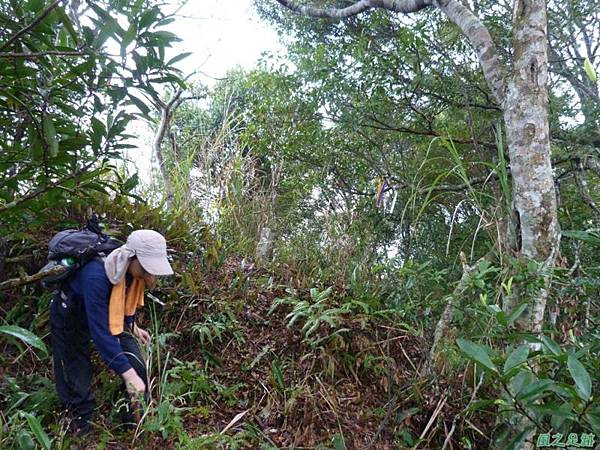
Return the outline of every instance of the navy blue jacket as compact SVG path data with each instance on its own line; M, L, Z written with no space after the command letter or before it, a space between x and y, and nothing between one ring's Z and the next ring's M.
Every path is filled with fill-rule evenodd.
M91 337L102 358L111 369L120 374L126 371L132 367L122 349L118 337L111 334L108 323L109 311L108 305L112 288L112 284L106 276L103 263L97 260L93 260L75 273L69 280L69 284L77 301L83 302L86 317ZM127 326L133 324L134 316L124 318Z

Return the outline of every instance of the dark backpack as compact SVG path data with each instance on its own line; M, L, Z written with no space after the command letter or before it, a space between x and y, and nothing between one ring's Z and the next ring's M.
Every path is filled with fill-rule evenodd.
M49 242L48 263L39 271L41 272L49 270L60 265L67 268L64 272L46 278L42 281L42 285L50 290L59 289L67 279L82 267L93 259L106 256L119 247L123 245L123 243L102 233L95 214L87 223L86 229L82 230L69 229L58 232Z

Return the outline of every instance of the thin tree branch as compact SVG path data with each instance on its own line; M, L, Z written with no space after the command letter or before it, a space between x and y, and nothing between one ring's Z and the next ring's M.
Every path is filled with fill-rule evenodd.
M356 15L371 8L380 8L405 14L418 11L432 5L437 7L455 24L459 27L475 49L486 80L497 102L503 104L505 93L505 69L498 57L498 50L487 28L472 12L458 0L361 0L346 8L316 8L311 6L301 5L291 0L276 0L282 5L295 12L311 17L340 19Z
M594 200L591 196L584 176L583 175L583 170L584 168L581 159L574 159L575 171L574 173L575 177L575 182L578 190L581 196L588 205L595 213L598 219L600 217L600 208L596 204Z
M93 161L76 171L69 176L53 183L43 188L38 189L34 191L0 207L0 214L19 205L22 203L37 197L42 194L53 188L58 187L63 183L69 180L77 178L87 172L87 170L97 161Z
M498 57L498 50L488 30L485 26L462 2L455 0L435 0L434 3L452 22L458 26L474 48L478 56L479 62L484 74L484 76L497 102L502 105L504 101L505 77L505 70L503 65Z
M439 350L440 346L445 338L447 338L448 332L454 317L454 309L457 301L464 293L468 286L468 281L472 275L476 270L481 262L486 261L493 262L495 258L494 252L491 250L487 254L478 260L473 265L468 265L466 257L462 251L460 257L463 268L463 273L457 285L454 290L446 299L446 305L442 314L436 326L432 345L430 350L428 359L426 365L426 373L431 373L438 362Z
M41 57L50 56L61 56L76 57L87 56L91 53L84 52L72 51L45 51L47 52L28 53L10 52L6 52L0 53L0 58L8 59L12 58L13 59L19 58L28 59L36 59Z
M311 6L301 5L294 1L290 0L276 0L281 4L287 8L299 14L311 17L322 18L341 19L351 17L373 8L380 8L405 14L418 11L431 5L429 0L361 0L345 8L319 8Z
M47 7L28 25L19 31L14 35L4 44L0 48L0 53L7 48L19 38L20 36L34 28L36 26L45 18L59 5L62 0L57 0L51 4Z
M158 98L156 100L160 108L160 121L153 143L153 148L154 152L157 157L167 196L167 205L171 208L175 192L172 181L167 168L165 165L165 159L161 147L163 140L172 117L173 112L181 103L180 98L183 92L183 89L179 88L174 94L172 98L166 103Z
M68 270L68 267L61 266L57 266L43 272L39 272L33 275L10 279L1 283L0 284L0 291L3 291L27 284L28 284L56 275L60 274Z

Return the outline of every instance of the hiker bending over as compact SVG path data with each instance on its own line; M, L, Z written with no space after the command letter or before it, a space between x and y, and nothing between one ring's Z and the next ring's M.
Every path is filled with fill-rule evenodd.
M123 386L130 398L148 397L148 386L146 368L136 337L145 345L149 342L149 334L135 323L135 312L138 307L143 306L144 286L155 287L156 276L174 274L167 259L166 242L162 235L152 230L138 230L130 234L125 245L118 248L108 255L105 260L94 259L70 276L51 305L50 316L55 382L60 401L72 417L72 429L77 433L86 433L95 408L95 399L91 389L92 374L89 353L89 342L90 336L105 363L124 379ZM134 416L130 411L126 416L129 423Z

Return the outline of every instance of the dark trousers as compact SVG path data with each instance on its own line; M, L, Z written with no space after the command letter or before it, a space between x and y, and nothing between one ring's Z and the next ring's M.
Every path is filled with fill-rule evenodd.
M90 360L90 336L84 309L82 302L76 300L71 293L59 292L53 299L50 309L50 323L55 381L57 392L62 406L67 410L74 425L75 429L86 430L93 415L96 404L94 395L91 389L92 371ZM148 387L146 367L138 344L132 333L128 330L118 336L123 351L127 356L131 365ZM133 416L129 413L125 413L121 419L130 422ZM125 384L120 387L126 395Z

